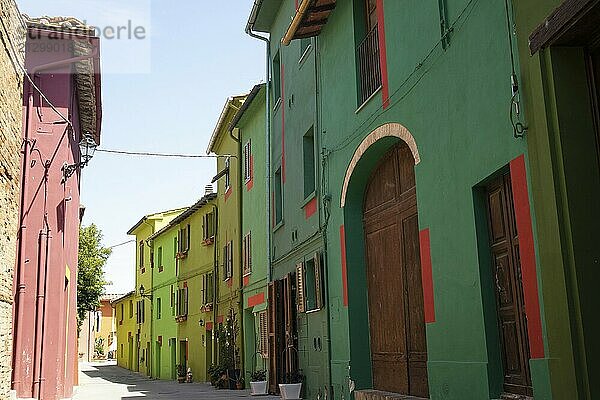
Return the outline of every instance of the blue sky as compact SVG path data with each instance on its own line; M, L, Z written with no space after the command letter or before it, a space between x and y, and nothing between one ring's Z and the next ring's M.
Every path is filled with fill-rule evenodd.
M218 1L214 2L191 0L176 1L156 0L55 0L51 2L36 0L17 0L21 11L31 16L51 15L74 16L94 26L121 25L131 19L133 26L144 26L147 32L146 40L102 40L103 96L103 120L101 148L140 151L205 154L208 141L227 97L248 92L253 85L264 80L264 44L246 35L244 29L253 1L249 0ZM85 224L96 223L104 233L104 244L108 246L129 240L126 231L145 214L193 204L203 193L215 172L215 161L208 159L189 159L179 160L117 156L98 152L83 173L82 200L86 207ZM111 293L122 293L134 289L135 245L130 244L114 250L106 268L107 278L114 284L106 290Z

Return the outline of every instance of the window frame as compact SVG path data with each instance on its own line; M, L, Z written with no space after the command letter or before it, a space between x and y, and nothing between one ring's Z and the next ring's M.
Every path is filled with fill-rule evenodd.
M253 176L252 165L251 160L252 150L251 143L251 139L249 138L244 146L243 154L244 156L244 183L247 183L246 184L252 180Z

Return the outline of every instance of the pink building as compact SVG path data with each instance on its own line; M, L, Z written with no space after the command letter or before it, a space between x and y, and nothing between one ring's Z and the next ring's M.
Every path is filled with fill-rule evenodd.
M31 82L25 78L23 102L23 122L21 220L15 276L15 298L13 320L13 388L18 398L31 398L51 400L71 397L77 374L76 279L77 273L78 232L80 220L80 180L81 166L89 160L79 147L83 144L90 152L100 141L101 108L99 39L94 32L76 20L59 18L27 20L27 34L25 63Z

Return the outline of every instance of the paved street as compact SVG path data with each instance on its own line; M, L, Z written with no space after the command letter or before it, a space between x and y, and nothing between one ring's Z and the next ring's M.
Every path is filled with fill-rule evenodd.
M210 385L201 383L189 384L179 384L175 382L167 381L151 380L117 366L113 363L95 363L93 364L80 364L79 386L73 400L113 400L143 398L150 400L175 400L220 400L253 398L248 391L215 390ZM259 398L269 400L279 399L279 397L267 396Z

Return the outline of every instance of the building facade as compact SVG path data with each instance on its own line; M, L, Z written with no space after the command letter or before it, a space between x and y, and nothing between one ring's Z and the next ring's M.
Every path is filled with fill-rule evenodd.
M112 306L115 311L116 334L117 350L116 355L117 365L125 369L133 370L134 366L134 357L135 353L134 340L134 336L136 329L136 319L134 305L135 293L132 291L113 301Z
M100 143L101 110L99 39L91 28L71 18L28 19L25 64L30 79L24 85L22 156L22 185L20 219L14 287L13 361L12 386L18 398L41 398L49 400L71 397L77 378L76 279L80 213L79 197L81 168L89 159L80 153L80 145L85 145L88 149ZM46 45L59 51L41 52L35 50Z
M242 174L237 186L241 189L242 207L242 217L241 221L242 231L243 307L243 324L245 328L243 333L246 382L250 382L250 374L255 371L268 369L268 333L267 298L269 277L268 244L268 232L271 226L266 205L270 200L270 190L267 190L266 169L267 162L266 139L266 84L261 84L254 87L230 125L237 128L241 139L242 149Z
M147 215L140 219L127 233L136 237L136 269L135 297L134 302L135 306L136 326L134 334L134 365L132 370L152 377L153 343L153 319L154 307L151 290L153 286L155 255L149 239L152 235L166 226L176 217L186 209L182 208Z
M0 124L2 128L0 135L0 217L4 222L0 227L0 288L0 343L4 343L0 348L0 398L8 398L11 387L12 342L13 281L16 253L16 232L18 232L20 187L20 151L22 123L23 75L24 54L18 50L22 48L25 38L25 24L13 0L1 0L0 5L0 35L3 39L0 45L0 104Z
M600 300L592 284L599 279L598 261L600 256L596 226L600 216L597 205L600 198L600 141L598 113L598 36L596 28L600 22L598 4L590 1L556 1L515 2L515 25L521 62L522 86L526 116L525 126L530 157L533 198L536 212L536 229L540 233L538 243L541 272L541 294L544 304L547 338L545 345L548 368L552 376L547 392L557 399L593 399L600 396L600 384L597 380L600 358L597 342L600 326L594 315Z

